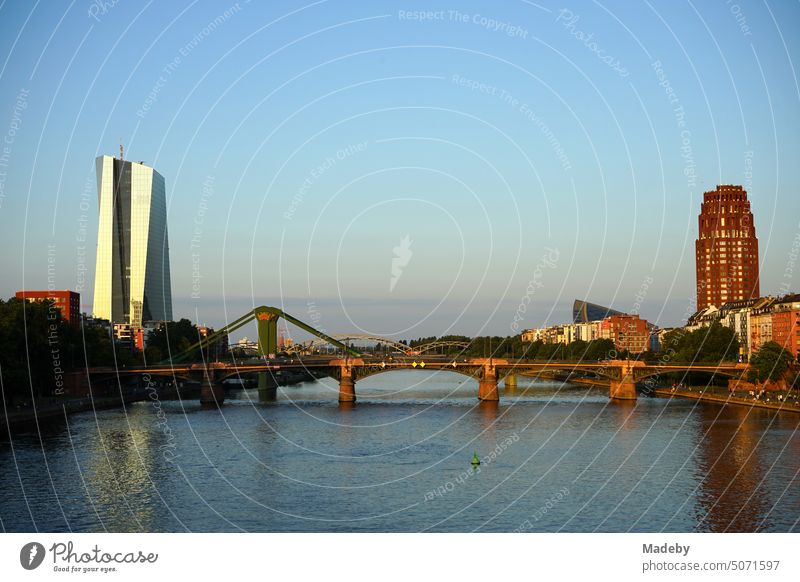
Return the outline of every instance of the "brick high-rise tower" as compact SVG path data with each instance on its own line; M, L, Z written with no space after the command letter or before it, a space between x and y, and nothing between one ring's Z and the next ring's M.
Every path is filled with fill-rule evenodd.
M759 297L758 246L752 214L746 192L741 186L719 185L715 191L705 192L699 219L699 234L696 244L696 263L697 309L701 310L710 305L719 306L731 301Z

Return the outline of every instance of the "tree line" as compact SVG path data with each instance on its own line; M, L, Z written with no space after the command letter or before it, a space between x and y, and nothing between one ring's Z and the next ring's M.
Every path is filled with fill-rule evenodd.
M77 327L69 324L51 300L31 302L14 297L6 301L0 299L0 379L6 404L26 402L45 396L58 396L63 392L64 378L67 373L90 367L127 367L156 363L182 352L200 340L197 326L187 319L168 323L150 333L144 354L129 344L115 341L110 326L86 324ZM194 350L187 359L192 362L203 358L217 359L219 355L217 347L211 347L201 354L200 350Z
M411 348L438 341L457 341L469 344L465 350L454 347L441 348L443 353L475 357L522 358L537 360L553 360L583 362L590 362L599 360L637 358L651 364L702 363L737 362L740 358L740 343L734 331L716 322L711 326L691 331L679 327L664 334L658 350L635 354L616 349L613 341L609 339L598 339L590 341L577 340L567 344L549 344L539 340L532 342L521 342L521 336L485 336L473 338L458 335L422 337L406 342ZM753 368L748 376L751 381L777 380L786 376L795 360L790 352L775 342L767 342L749 359Z
M65 373L88 367L127 367L161 362L184 352L200 340L198 327L187 319L167 323L149 333L144 353L115 341L109 326L89 325L73 326L64 321L52 301L29 302L18 298L0 301L0 378L6 403L59 394ZM437 353L461 357L491 357L513 359L592 361L636 357L651 363L712 363L724 361L736 361L739 357L740 343L731 329L716 323L710 327L692 331L677 329L665 334L659 351L633 354L618 350L610 339L578 340L568 344L547 344L540 341L522 343L521 336L481 336L473 338L461 335L431 336L403 342L413 348L436 341L465 343L468 347L442 346ZM750 380L777 380L786 376L794 359L789 351L770 341L751 357ZM197 348L188 354L187 361L212 361L221 359L224 355L218 344L205 349L203 353Z

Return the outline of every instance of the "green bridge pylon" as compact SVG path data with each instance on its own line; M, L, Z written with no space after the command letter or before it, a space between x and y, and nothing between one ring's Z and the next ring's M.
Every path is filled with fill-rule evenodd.
M258 354L263 357L276 354L278 345L278 333L277 326L279 314L275 313L276 309L262 306L253 311L257 323L258 337Z
M276 354L278 349L278 332L277 328L278 320L282 319L341 349L352 356L359 357L360 353L352 348L277 308L273 307L262 306L254 309L210 335L202 339L185 350L160 363L178 363L185 360L198 349L203 350L225 338L229 334L253 321L256 321L258 330L258 351L260 356L265 357Z
M361 356L359 352L339 341L275 307L262 306L255 308L252 312L258 326L258 349L261 356L268 356L277 352L278 346L278 333L277 326L278 320L282 319L308 332L356 357Z

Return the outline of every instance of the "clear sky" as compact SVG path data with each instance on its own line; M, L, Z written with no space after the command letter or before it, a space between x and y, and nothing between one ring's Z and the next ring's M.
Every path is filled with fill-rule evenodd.
M520 328L568 321L574 297L634 312L665 326L682 323L694 305L694 243L702 193L720 183L744 184L750 195L760 247L762 295L800 287L790 256L800 240L800 93L797 82L799 2L575 2L552 4L509 0L505 2L137 2L131 1L5 2L0 5L0 297L22 288L48 288L48 272L55 287L81 290L84 310L91 312L97 221L94 157L118 152L121 139L127 158L152 165L167 179L174 315L217 326L257 305L275 305L332 333L358 331L404 338L450 333L510 335L515 315Z

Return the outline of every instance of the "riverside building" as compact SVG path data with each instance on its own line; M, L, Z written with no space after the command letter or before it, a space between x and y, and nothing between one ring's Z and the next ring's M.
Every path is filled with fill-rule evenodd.
M145 321L172 320L172 304L165 187L164 176L142 162L124 161L121 147L119 159L104 155L96 158L96 168L99 204L99 224L96 263L93 314L95 318L107 319L113 324L125 324L140 328Z

